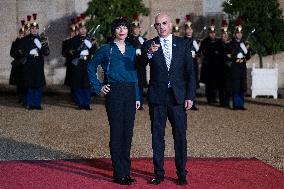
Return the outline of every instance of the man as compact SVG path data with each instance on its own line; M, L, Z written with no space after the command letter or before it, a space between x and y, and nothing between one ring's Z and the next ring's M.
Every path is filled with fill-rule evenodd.
M42 41L42 39L39 35L39 26L36 20L38 14L33 14L33 21L30 25L30 34L24 37L22 41L21 46L23 49L23 56L26 57L26 61L23 65L22 80L23 86L27 89L24 100L24 104L26 105L27 109L32 110L36 109L38 110L42 110L41 104L42 98L42 87L46 84L44 72L44 56L49 55L49 49L47 41Z
M23 99L23 94L24 90L22 86L21 86L22 70L22 60L23 52L20 47L21 42L25 34L25 27L24 29L25 24L25 20L22 20L21 22L22 26L20 30L19 31L18 36L15 41L13 41L10 51L10 56L14 58L14 59L11 64L13 64L12 65L9 82L10 85L14 85L16 86L16 90L19 104L20 103L22 103Z
M185 30L185 34L184 39L188 40L188 42L191 48L191 50L193 61L193 65L195 77L196 85L196 89L199 88L199 67L197 59L197 57L199 53L199 45L193 36L193 30L192 26L191 15L186 15ZM197 111L198 109L196 106L196 101L194 101L193 105L191 108L191 110Z
M172 33L174 36L180 37L181 36L180 31L179 22L180 24L180 20L178 17L176 20L176 24L173 26Z
M222 56L221 51L222 47L220 39L216 38L215 27L215 20L211 18L211 25L209 26L208 37L204 39L201 43L200 50L203 55L203 60L201 70L200 82L204 83L205 85L205 94L207 99L207 103L209 104L213 104L218 103L217 99L218 89L218 78L220 69L220 65L222 60Z
M148 94L149 102L149 110L151 122L152 140L154 171L155 176L151 181L151 183L156 185L161 183L164 179L165 170L164 169L164 158L165 142L164 140L166 121L168 117L171 124L174 141L176 170L178 178L177 182L179 185L183 185L187 184L186 176L187 174L186 166L187 156L187 142L186 138L187 122L186 110L189 110L192 106L195 95L195 80L192 65L192 58L188 43L182 38L173 36L171 33L172 25L171 18L165 13L161 13L155 17L155 29L157 30L158 36L146 42L143 49L143 53L150 66L150 78Z
M72 70L74 66L72 63L72 55L69 49L70 49L70 44L74 36L75 38L76 34L76 30L75 19L72 19L71 22L71 24L69 28L69 36L67 39L63 40L62 45L62 56L65 57L66 74L64 82L65 85L70 87L70 91L73 98L73 92L74 92L72 87L71 86L71 76Z
M228 25L226 20L222 20L221 34L222 50L222 62L221 67L222 65L221 72L222 72L219 76L219 87L220 105L223 107L230 108L231 87L230 79L231 75L230 69L231 67L232 62L231 59L231 50L232 52L231 45L231 40L229 39L228 30Z
M87 68L88 63L94 53L96 49L96 45L93 42L87 35L87 31L88 31L86 26L85 15L81 13L81 21L79 21L78 26L79 30L79 34L72 38L70 42L70 47L69 51L71 55L72 63L74 65L71 71L71 76L70 83L71 87L74 91L73 98L77 106L77 110L91 110L90 103L91 105L91 94L90 83Z
M136 51L136 62L137 74L139 91L140 99L140 106L138 110L143 110L143 103L144 105L143 94L144 88L147 88L146 71L146 67L144 66L143 65L142 61L144 61L143 57L141 53L141 50L143 43L147 40L141 36L141 30L138 15L134 15L132 25L132 34L129 36L128 41L135 47Z
M247 89L247 72L246 61L250 59L250 52L251 50L248 45L246 46L244 41L242 37L243 36L242 31L242 21L240 17L238 17L236 21L235 32L235 36L232 42L232 56L231 75L232 89L233 105L233 109L236 110L246 110L245 105L244 107L245 101L245 93Z
M27 15L27 22L25 22L24 31L25 32L25 36L29 35L30 33L31 19L31 15Z

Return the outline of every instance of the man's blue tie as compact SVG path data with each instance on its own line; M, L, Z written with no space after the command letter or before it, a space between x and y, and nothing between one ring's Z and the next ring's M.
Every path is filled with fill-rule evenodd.
M169 40L165 39L164 40L164 55L166 63L168 70L170 69L171 60L170 59L170 53L169 44Z

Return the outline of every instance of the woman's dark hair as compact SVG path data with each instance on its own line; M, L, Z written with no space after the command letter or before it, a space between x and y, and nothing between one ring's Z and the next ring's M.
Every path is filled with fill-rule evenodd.
M115 31L117 27L124 26L128 28L128 31L131 31L130 25L128 21L126 20L128 19L122 18L118 18L114 20L113 21L111 24L111 33L114 38L115 34Z

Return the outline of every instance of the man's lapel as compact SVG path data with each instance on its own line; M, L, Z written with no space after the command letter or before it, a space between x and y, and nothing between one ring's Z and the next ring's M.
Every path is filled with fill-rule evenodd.
M177 43L176 37L174 36L172 36L172 57L171 62L170 69L173 69L174 64L175 66L175 61L177 56L176 56L178 52Z

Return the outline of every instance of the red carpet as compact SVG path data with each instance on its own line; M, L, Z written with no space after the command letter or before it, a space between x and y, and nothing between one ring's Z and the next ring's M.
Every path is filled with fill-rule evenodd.
M166 174L166 180L158 186L148 184L151 177L153 168L151 159L139 159L132 160L132 176L136 178L137 182L130 186L121 186L112 182L112 174L111 161L108 159L77 160L35 161L16 161L0 162L0 188L3 189L98 189L96 188L111 189L127 188L136 189L158 188L165 189L183 188L198 189L284 189L284 173L256 159L240 159L236 158L222 159L189 159L187 166L189 171L188 178L189 184L186 186L178 186L174 183L176 178L175 171L174 160L171 158L165 162Z

